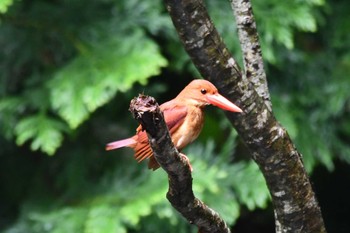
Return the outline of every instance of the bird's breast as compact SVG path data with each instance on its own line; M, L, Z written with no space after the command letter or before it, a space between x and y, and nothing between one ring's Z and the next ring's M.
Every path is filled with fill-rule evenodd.
M192 142L197 138L201 131L203 127L204 121L204 115L203 110L199 108L195 108L188 112L188 114L185 119L183 124L181 125L177 131L173 133L172 138L173 142L177 149L181 150L182 149L187 145Z

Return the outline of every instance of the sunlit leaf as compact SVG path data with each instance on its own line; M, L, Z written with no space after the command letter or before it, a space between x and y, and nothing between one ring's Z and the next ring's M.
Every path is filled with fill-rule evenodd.
M15 131L17 137L16 141L18 145L22 145L29 140L32 140L31 145L31 150L40 150L50 155L53 155L57 148L61 145L63 138L63 130L65 130L65 125L61 122L51 118L43 114L39 114L33 116L27 117L21 120L16 126Z
M123 233L127 232L126 228L121 224L120 219L120 212L115 210L115 209L105 204L105 205L92 206L89 210L86 221L84 225L84 233L113 233L118 232Z
M201 199L209 206L219 213L228 224L233 224L239 216L241 205L245 205L251 210L258 208L265 208L269 200L269 193L264 179L257 165L253 161L229 164L228 156L222 155L218 158L214 158L214 144L209 141L205 147L195 145L190 148L189 156L195 172L193 172L193 188L196 196ZM228 141L225 146L234 148L234 143ZM232 151L226 148L220 153L229 153ZM231 135L230 140L234 140L236 135Z
M136 81L145 84L151 76L159 74L161 67L166 66L167 62L161 55L157 46L153 41L149 39L140 31L136 31L125 40L117 37L110 38L100 42L87 53L79 56L58 72L50 83L51 93L51 100L53 108L57 110L60 116L68 123L71 128L75 128L85 120L95 110L106 103L114 96L117 91L127 91Z
M0 3L0 13L5 13L12 4L13 4L14 0L1 0Z
M248 207L248 209L252 210L256 208L265 208L267 205L267 203L270 198L266 183L264 178L256 163L251 161L247 162L243 162L235 164L232 168L232 182L236 192L239 200Z

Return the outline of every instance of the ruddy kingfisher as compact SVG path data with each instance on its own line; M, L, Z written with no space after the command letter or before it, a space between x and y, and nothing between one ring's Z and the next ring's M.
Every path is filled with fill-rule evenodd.
M204 107L211 104L225 110L233 112L243 112L240 108L218 93L217 88L209 81L198 79L196 79L191 82L173 99L160 105L160 108L163 113L165 121L169 130L173 142L176 148L180 151L186 146L197 138L201 131L204 123ZM154 157L152 150L148 142L148 138L146 133L140 125L136 130L136 134L129 138L112 142L106 145L106 150L111 150L123 147L129 147L133 148L135 152L134 157L139 162L149 158L148 168L155 170L159 168L160 166Z

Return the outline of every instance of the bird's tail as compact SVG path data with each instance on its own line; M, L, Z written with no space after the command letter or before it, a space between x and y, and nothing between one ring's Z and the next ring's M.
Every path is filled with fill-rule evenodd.
M125 139L112 142L107 144L106 146L106 150L112 150L117 149L123 147L134 147L137 142L136 141L132 136L131 138L129 138Z

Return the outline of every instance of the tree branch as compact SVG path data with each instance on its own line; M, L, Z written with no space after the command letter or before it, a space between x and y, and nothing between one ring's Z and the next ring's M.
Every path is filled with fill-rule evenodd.
M264 99L266 105L271 112L271 108L272 109L265 71L263 61L255 19L254 18L250 1L242 0L231 0L231 6L235 16L237 27L238 34L243 55L243 59L245 72L245 76L253 83L255 90L260 97Z
M169 181L169 189L167 193L167 198L174 208L184 216L191 224L195 224L198 228L200 233L230 233L230 230L227 225L214 210L211 209L194 196L192 188L192 177L188 161L182 157L172 143L170 135L161 111L157 103L153 97L142 95L140 95L131 101L130 110L135 118L142 126L143 130L146 130L149 140L150 145L153 151L155 158L162 168L167 172Z
M302 163L301 156L293 144L287 132L276 120L270 108L266 104L265 99L259 96L252 83L241 75L240 68L232 57L212 23L202 0L164 0L179 36L186 50L202 76L207 78L215 84L221 93L237 104L244 110L244 114L225 113L250 151L253 159L257 162L266 180L276 212L276 232L321 232L326 232L320 210L308 177Z

